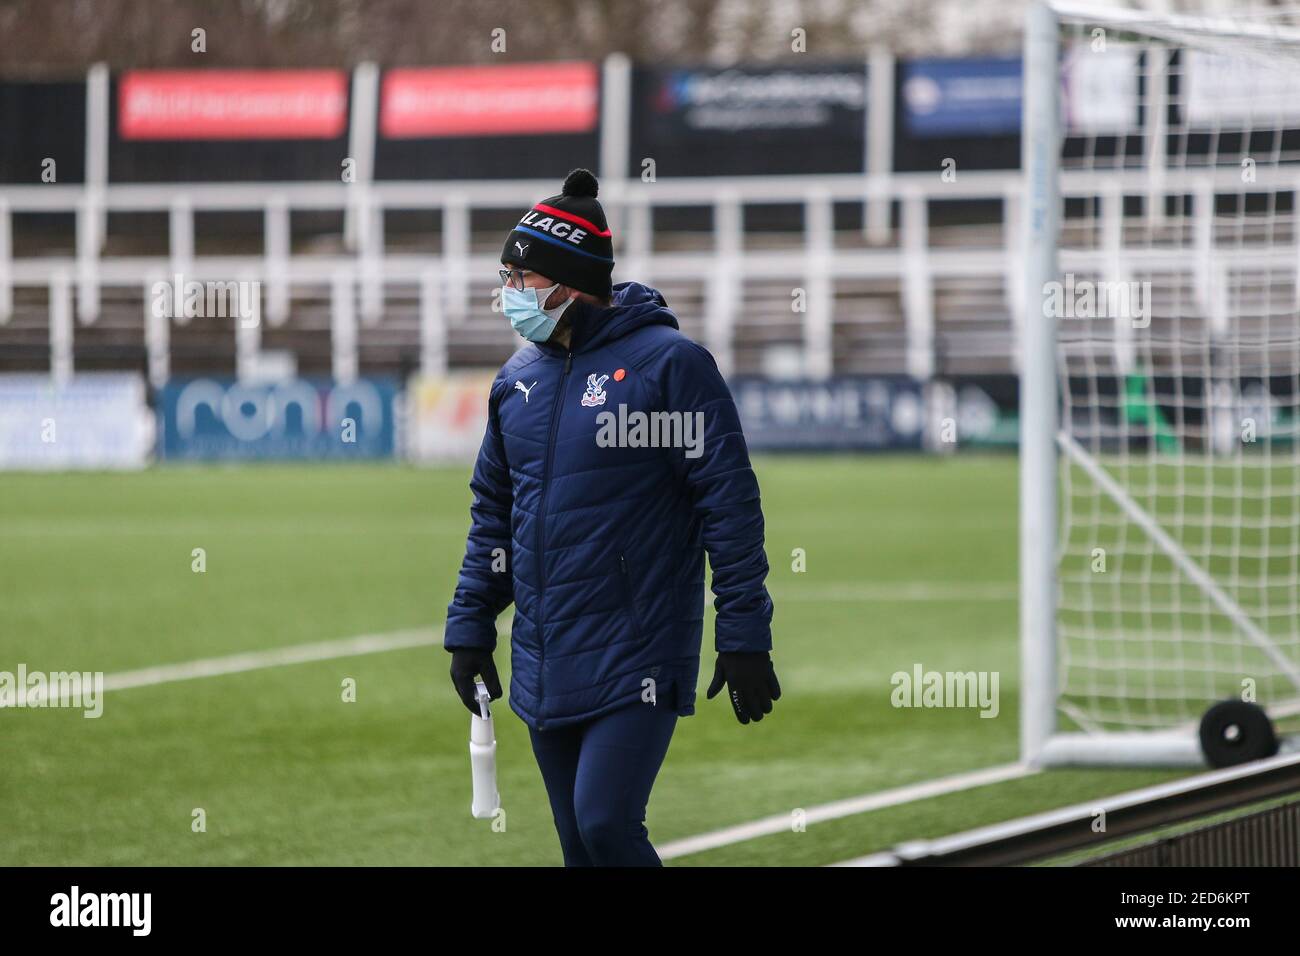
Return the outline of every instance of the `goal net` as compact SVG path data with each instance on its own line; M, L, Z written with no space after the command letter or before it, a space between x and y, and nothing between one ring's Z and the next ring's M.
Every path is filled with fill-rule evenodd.
M1025 233L1022 337L1022 744L1025 758L1035 763L1198 764L1197 725L1208 707L1221 699L1255 700L1276 720L1294 713L1300 687L1300 246L1295 213L1300 177L1300 15L1280 7L1244 14L1164 15L1054 3L1030 10L1025 49Z

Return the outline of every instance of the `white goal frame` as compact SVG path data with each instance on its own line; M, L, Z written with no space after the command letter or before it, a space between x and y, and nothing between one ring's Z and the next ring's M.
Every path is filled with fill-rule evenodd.
M1020 343L1020 640L1021 692L1020 737L1022 762L1031 766L1082 765L1203 766L1196 726L1154 731L1063 732L1058 729L1059 654L1057 624L1058 459L1062 456L1084 472L1220 612L1299 689L1300 671L1200 565L1060 426L1056 320L1039 307L1048 283L1062 281L1058 258L1063 202L1061 183L1062 121L1058 91L1062 23L1141 23L1144 29L1162 21L1185 36L1226 31L1248 36L1251 27L1225 20L1095 8L1072 3L1037 0L1028 11L1025 30L1022 159L1024 182Z

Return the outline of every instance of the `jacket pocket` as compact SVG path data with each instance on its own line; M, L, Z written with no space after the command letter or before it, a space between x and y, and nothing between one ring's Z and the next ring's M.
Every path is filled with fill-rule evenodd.
M620 553L619 558L619 565L620 579L624 603L632 623L635 638L639 641L644 641L644 636L639 613L636 606L634 590L631 579L627 561L624 554Z

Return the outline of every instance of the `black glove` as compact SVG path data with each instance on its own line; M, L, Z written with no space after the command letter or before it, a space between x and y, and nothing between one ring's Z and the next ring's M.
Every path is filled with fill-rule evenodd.
M782 693L768 652L721 652L718 656L712 681L705 697L712 700L726 682L737 719L742 724L763 720L763 715L772 712L772 702L780 698Z
M490 700L496 700L503 695L491 652L478 649L454 649L452 652L451 677L455 690L469 711L476 716L482 716L476 699L476 677L481 676L488 691Z

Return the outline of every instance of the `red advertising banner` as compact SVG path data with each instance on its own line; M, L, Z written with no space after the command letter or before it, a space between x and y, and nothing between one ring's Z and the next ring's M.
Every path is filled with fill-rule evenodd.
M380 131L387 138L408 138L483 135L508 135L547 132L586 132L596 128L599 94L597 64L585 62L561 62L516 65L393 69L385 74L382 85Z
M119 84L119 133L124 140L332 139L342 135L347 125L347 73L336 70L214 70L210 71L131 71L124 74Z

